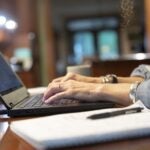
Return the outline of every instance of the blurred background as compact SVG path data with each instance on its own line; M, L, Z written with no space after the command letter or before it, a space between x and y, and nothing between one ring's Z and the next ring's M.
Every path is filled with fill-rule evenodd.
M0 0L0 50L4 55L13 69L21 78L27 87L44 86L48 84L54 78L64 75L66 72L66 66L71 65L90 64L96 61L101 62L128 58L138 59L149 58L150 48L150 24L149 20L150 14L150 0Z

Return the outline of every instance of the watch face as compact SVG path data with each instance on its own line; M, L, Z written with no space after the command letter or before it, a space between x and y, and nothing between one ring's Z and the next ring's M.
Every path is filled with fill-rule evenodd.
M106 83L118 83L118 80L116 75L114 74L109 74L105 76L107 77L105 78L108 78L109 82Z

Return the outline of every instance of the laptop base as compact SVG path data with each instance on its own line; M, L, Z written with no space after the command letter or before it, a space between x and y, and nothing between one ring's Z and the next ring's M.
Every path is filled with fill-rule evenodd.
M24 117L29 116L27 117L32 116L42 116L58 114L65 113L78 112L94 110L98 109L111 108L114 106L114 103L110 102L105 102L89 103L85 103L87 102L75 105L63 106L49 106L42 108L23 109L19 109L15 108L15 109L8 110L8 116L13 117Z

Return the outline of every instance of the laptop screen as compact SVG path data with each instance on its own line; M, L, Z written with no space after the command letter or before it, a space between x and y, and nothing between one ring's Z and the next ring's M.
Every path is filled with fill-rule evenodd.
M22 86L22 84L19 79L18 79L13 71L10 67L9 65L3 57L1 53L0 56L0 94L3 95L8 93Z

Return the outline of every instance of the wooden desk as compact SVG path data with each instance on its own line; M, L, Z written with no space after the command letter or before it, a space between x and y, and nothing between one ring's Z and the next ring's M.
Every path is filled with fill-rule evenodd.
M28 119L26 118L18 118L16 119L7 117L6 115L0 115L0 150L34 150L36 149L27 143L25 141L15 134L9 129L9 125L12 121L24 119ZM130 140L126 140L122 141L112 142L107 143L99 144L88 146L74 148L62 149L65 150L149 150L150 148L150 137L146 138Z

